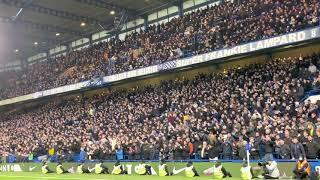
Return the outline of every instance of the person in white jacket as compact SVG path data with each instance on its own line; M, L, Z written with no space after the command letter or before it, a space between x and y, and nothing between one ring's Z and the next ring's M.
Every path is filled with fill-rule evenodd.
M276 161L272 160L273 159L268 159L265 165L265 171L266 171L264 175L264 178L267 179L279 179L280 175L279 169L278 169Z

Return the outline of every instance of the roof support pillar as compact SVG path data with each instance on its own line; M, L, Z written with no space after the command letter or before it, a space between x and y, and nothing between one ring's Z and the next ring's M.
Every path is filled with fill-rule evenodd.
M147 30L149 25L148 21L148 17L147 15L143 16L144 24L145 31L146 30Z
M92 43L92 34L89 34L88 38L89 40L89 44L91 47Z
M20 61L21 65L21 69L24 70L24 69L28 69L29 64L27 59L23 58L21 58Z
M183 10L183 1L178 1L177 4L178 10L178 14L180 18L182 18L184 13Z

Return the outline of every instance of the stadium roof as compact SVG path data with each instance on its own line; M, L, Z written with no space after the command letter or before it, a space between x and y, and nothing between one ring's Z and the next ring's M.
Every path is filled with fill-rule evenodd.
M66 43L84 37L89 37L91 33L107 30L112 30L114 26L114 22L115 16L120 16L124 15L128 21L144 15L155 9L171 5L178 0L0 0L0 53L1 57L0 62L9 62L14 59L24 59L37 53L47 51L57 45Z

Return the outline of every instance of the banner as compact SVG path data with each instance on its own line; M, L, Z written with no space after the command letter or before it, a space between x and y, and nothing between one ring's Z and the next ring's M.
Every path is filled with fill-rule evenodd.
M158 72L158 69L156 65L152 66L151 66L144 68L142 68L126 72L109 76L104 77L103 80L104 83L109 83L118 81L131 78L142 76L149 75Z
M89 80L90 81L81 88L90 87L97 87L102 85L103 83L103 78L101 77L97 78L96 78Z
M316 27L311 29L295 32L263 40L253 42L237 46L230 48L223 49L200 55L194 56L187 59L185 59L177 60L177 67L182 67L191 65L204 62L210 61L223 58L228 57L235 55L239 55L254 52L260 50L278 47L305 41L318 38L320 37L320 27Z
M232 56L245 54L255 52L260 50L264 50L292 44L302 42L309 40L316 39L320 37L320 27L315 27L317 28L313 28L301 31L291 33L266 39L253 42L229 48L218 50L204 54L194 56L187 58L171 61L160 64L121 73L103 77L102 80L94 81L91 80L78 83L55 88L18 97L13 98L0 101L0 106L14 103L28 100L35 99L46 96L78 90L84 88L99 86L108 83L116 82L121 80L139 77L153 74L155 73L183 67L224 58Z
M160 72L161 71L165 71L176 68L176 61L171 61L161 64L158 65L158 71Z
M0 106L6 105L8 104L12 104L18 102L20 102L33 99L33 94L27 94L29 95L25 95L12 98L0 101Z

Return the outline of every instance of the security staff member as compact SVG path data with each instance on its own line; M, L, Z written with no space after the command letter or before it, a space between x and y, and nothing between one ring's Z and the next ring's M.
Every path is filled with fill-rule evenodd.
M192 162L190 160L187 164L186 168L185 169L185 176L190 177L192 177L199 176L199 175L194 167Z
M244 162L243 165L240 170L241 175L241 179L244 180L251 180L252 178L252 170L250 166L249 167L247 162Z
M219 162L218 160L213 168L213 179L222 179L228 176L231 177L232 177L231 173L226 171L226 170L222 165L220 161Z
M279 179L280 175L280 172L277 166L277 164L275 160L274 162L271 158L269 159L268 159L265 165L265 170L266 172L264 174L264 178L267 179Z
M102 164L102 161L98 162L100 163L95 164L95 173L98 174L109 174L108 168Z
M159 166L159 176L169 176L173 174L171 173L170 173L164 159L162 159Z
M121 165L119 160L118 159L113 167L112 173L110 173L116 175L123 174L128 174L126 170L123 169L122 165Z
M149 175L153 174L151 172L151 166L147 164L146 165L144 161L142 161L141 164L138 165L139 168L137 173L140 175Z
M79 165L78 163L77 169L77 173L80 174L86 173L90 173L91 172L87 169L89 168L84 168L84 164L82 161Z
M295 175L295 178L300 179L304 179L308 178L311 174L311 167L309 163L301 156L300 155L299 160L296 165L296 167L293 171Z
M43 162L43 164L41 168L42 173L45 174L49 173L53 173L53 171L49 169L47 162Z
M56 173L59 174L70 173L64 169L61 162L58 162L57 166L56 167Z

